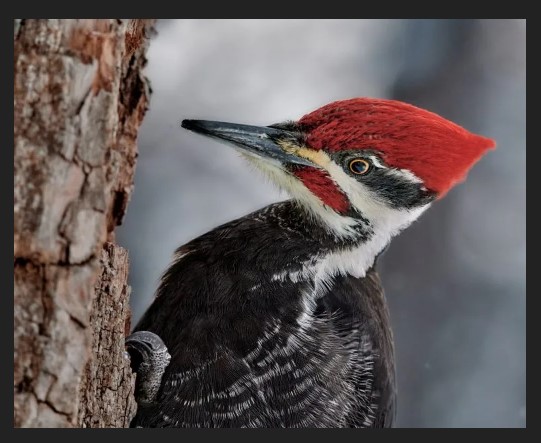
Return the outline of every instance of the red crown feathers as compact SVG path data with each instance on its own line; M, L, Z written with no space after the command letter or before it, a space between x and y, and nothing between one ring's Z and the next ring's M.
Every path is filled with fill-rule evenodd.
M371 149L380 153L383 159L389 166L409 170L422 179L427 188L436 192L440 198L455 184L465 179L468 170L490 149L495 147L494 140L474 134L436 114L399 101L367 98L356 98L333 102L306 115L299 120L300 125L307 134L307 144L314 149L325 149L331 151L349 149Z

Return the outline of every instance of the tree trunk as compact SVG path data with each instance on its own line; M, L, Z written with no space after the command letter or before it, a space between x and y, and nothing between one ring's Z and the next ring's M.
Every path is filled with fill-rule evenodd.
M124 356L124 339L130 322L127 252L114 243L114 228L122 222L133 185L137 132L147 108L149 88L141 73L153 20L16 20L14 36L14 140L14 426L22 427L126 427L136 409L133 394L134 377Z

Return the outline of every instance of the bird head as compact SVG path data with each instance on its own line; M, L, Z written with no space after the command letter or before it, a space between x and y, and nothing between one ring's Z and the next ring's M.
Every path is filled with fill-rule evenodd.
M202 120L184 120L181 125L187 129L231 143L298 201L330 231L340 237L352 236L361 231L379 232L389 238L410 224L436 199L443 197L454 185L464 180L469 169L495 144L493 140L474 134L436 114L399 101L367 98L355 98L330 103L304 116L299 121L281 123L263 127Z

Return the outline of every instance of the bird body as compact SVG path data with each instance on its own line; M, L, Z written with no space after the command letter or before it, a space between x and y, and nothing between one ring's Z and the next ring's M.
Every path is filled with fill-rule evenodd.
M444 195L493 144L492 140L477 136L434 114L400 102L360 98L332 103L296 121L262 127L203 121L184 120L183 127L233 144L252 162L292 195L293 199L271 205L239 219L226 223L180 247L170 268L165 272L153 302L134 330L152 332L161 338L170 356L167 367L159 372L159 389L142 401L131 426L146 427L390 427L394 422L396 394L393 342L386 300L375 267L377 258L393 237L420 216L434 201Z
M180 248L175 262L165 275L156 300L136 328L175 339L166 343L173 358L166 372L161 402L140 413L142 426L263 427L304 427L369 425L391 421L394 386L393 353L385 301L377 275L371 267L357 277L349 276L343 267L354 267L354 256L349 250L342 253L344 246L318 226L308 224L304 209L290 201L276 204L222 226ZM389 404L379 411L380 394L389 398ZM373 358L375 353L386 355L383 360ZM392 367L378 367L385 362Z

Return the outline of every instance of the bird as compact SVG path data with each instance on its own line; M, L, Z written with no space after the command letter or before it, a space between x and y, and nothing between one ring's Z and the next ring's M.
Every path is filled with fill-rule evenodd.
M293 121L261 126L202 120L182 120L181 127L233 146L249 162L290 195L290 199L272 204L222 225L179 247L169 268L164 272L153 300L125 344L137 376L138 408L131 427L276 428L391 427L395 426L397 394L393 336L388 306L377 268L377 261L392 239L465 178L471 167L495 145L495 141L467 130L436 113L397 100L361 97L331 102Z

